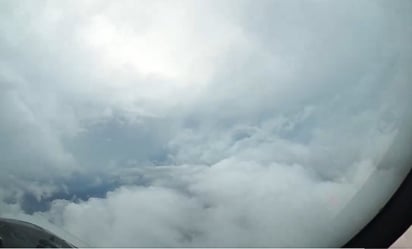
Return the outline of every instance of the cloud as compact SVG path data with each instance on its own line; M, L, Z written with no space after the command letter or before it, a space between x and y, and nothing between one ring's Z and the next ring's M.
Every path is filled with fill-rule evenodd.
M251 1L121 1L73 1L67 2L41 1L37 3L2 1L0 5L0 113L0 158L2 174L0 178L0 214L31 220L46 226L57 225L92 245L101 246L339 246L365 223L366 219L352 226L354 212L373 213L386 199L389 193L402 179L403 168L379 166L398 133L409 104L411 51L408 43L412 36L409 1L395 1L390 4L383 1L342 2L316 1L309 2L263 1L258 4ZM370 178L375 182L385 182L384 186L369 189L365 195L374 196L373 201L357 200L349 213L344 208ZM48 210L28 209L35 200ZM30 205L27 196L34 198Z

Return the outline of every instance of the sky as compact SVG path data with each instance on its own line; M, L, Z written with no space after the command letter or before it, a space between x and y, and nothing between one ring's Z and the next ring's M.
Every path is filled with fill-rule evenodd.
M76 238L86 245L122 247L260 246L281 247L339 247L370 220L400 183L407 169L397 162L404 160L408 135L411 76L412 3L408 0L380 1L330 1L324 0L268 1L225 0L85 1L50 1L2 0L0 8L0 216L24 219ZM396 148L391 150L393 142L401 141Z

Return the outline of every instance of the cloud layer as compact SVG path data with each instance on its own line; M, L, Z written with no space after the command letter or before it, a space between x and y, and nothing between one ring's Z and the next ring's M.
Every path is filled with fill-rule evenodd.
M346 1L341 3L326 1L233 1L39 1L1 1L0 6L0 164L0 215L16 217L66 230L90 245L103 246L293 246L338 246L359 230L368 220L354 217L375 213L403 178L402 164L384 168L380 163L397 135L410 134L399 127L408 125L407 113L411 59L411 2L399 0L388 3L384 1ZM371 200L351 201L367 181L383 183L367 190ZM42 204L38 211L32 206L34 202Z

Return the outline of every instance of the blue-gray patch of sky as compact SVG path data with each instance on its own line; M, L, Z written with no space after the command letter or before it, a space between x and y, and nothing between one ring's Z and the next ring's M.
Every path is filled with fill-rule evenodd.
M105 198L107 193L116 189L121 186L127 185L144 186L149 185L150 179L146 179L143 175L134 175L133 180L126 182L120 178L109 174L105 174L102 172L89 172L81 174L79 173L73 174L69 179L61 179L55 184L61 186L58 190L49 195L38 198L33 193L26 191L23 194L18 201L12 196L8 196L5 200L6 203L19 203L23 211L28 214L32 214L35 212L44 212L49 210L51 203L55 200L67 200L76 203L89 200L91 198Z
M96 167L104 167L113 164L120 167L135 167L141 165L151 164L155 165L167 163L168 159L167 143L162 135L164 132L162 125L163 120L157 123L141 125L134 123L120 121L115 117L87 127L85 131L66 142L67 147L78 159L82 164L89 165Z

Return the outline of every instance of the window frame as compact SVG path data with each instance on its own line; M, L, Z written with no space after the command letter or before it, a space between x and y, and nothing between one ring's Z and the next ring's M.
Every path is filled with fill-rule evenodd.
M397 190L389 200L374 218L358 233L345 244L344 243L343 248L389 248L399 237L403 235L412 224L412 168Z

